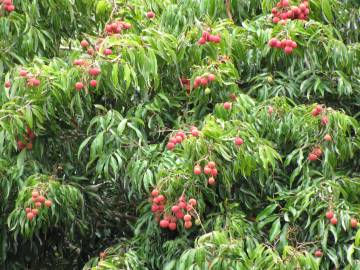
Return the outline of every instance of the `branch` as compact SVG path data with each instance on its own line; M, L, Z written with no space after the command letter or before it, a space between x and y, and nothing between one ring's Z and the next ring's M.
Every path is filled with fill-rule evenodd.
M231 12L231 5L230 1L232 0L225 0L226 9L227 15L232 22L233 20Z

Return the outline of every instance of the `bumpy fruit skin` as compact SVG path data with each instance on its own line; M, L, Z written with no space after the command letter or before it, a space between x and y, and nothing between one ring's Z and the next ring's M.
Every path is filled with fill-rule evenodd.
M330 221L331 224L333 225L337 225L338 221L336 217L333 217Z
M155 13L151 11L150 11L146 13L147 18L152 19L155 17Z
M305 4L303 3L299 5L300 10L304 12L307 8Z
M39 211L38 209L32 209L31 211L34 215L34 216L38 215Z
M284 50L285 54L289 55L290 54L292 53L293 49L292 47L285 47Z
M175 214L175 215L177 219L183 219L184 215L185 214L181 211L180 211Z
M330 142L328 141L332 141L332 139L331 135L327 134L324 136L324 140Z
M321 120L321 124L325 126L326 125L327 125L329 121L327 116L323 116Z
M123 25L124 29L128 30L129 29L133 26L129 23L123 23Z
M27 213L27 217L29 221L32 221L34 217L34 214L32 212L28 212L30 213Z
M175 138L177 143L181 143L183 139L181 136L176 136Z
M91 56L94 55L95 52L93 48L88 48L87 50L87 54Z
M213 35L212 42L217 43L217 44L221 42L221 37L219 35L215 35L214 37Z
M193 129L191 132L192 136L197 137L199 136L199 131L197 129Z
M206 39L202 37L198 40L198 44L200 45L204 45L206 43Z
M164 219L162 220L161 220L159 224L161 228L164 228L162 229L168 228L169 224L169 221Z
M176 213L180 211L180 207L178 205L174 205L173 207L172 205L172 212Z
M321 113L322 113L323 109L324 108L320 105L318 105L313 109L312 114L313 116L317 116L318 115Z
M152 190L151 194L154 198L155 197L159 195L159 191L157 189L153 189L155 190Z
M5 87L6 88L10 88L11 86L11 84L8 80L7 83L6 81L4 85Z
M322 151L321 148L316 148L313 150L313 154L314 154L318 157L320 157L322 155Z
M208 175L211 173L211 168L207 166L205 166L204 168L204 172L207 176Z
M308 160L311 161L316 161L318 157L318 156L312 153L311 152L308 156Z
M201 167L199 166L195 166L194 170L194 174L196 175L200 175L201 173Z
M89 42L86 40L82 40L80 44L82 48L87 48L89 46Z
M76 65L80 66L84 64L84 60L80 59L75 59L77 60L74 60L73 64Z
M177 133L177 136L183 137L181 138L184 139L186 138L186 134L182 131L180 131Z
M170 222L168 226L169 230L174 231L175 231L177 227L176 223L171 222L171 224Z
M167 145L167 149L171 151L172 150L175 148L175 144L171 142L170 141Z
M197 205L197 203L196 199L192 198L190 199L189 200L189 204L193 206L193 207Z
M326 218L330 220L334 217L334 213L332 211L328 211L327 213L326 211Z
M160 195L156 198L158 198L158 200L160 203L165 201L165 196L164 195Z
M24 149L26 146L22 141L18 141L17 144L18 148L20 151Z
M212 161L211 161L209 162L208 163L208 167L212 169L216 167L216 163Z
M226 110L230 110L232 106L233 105L229 102L225 102L223 105L224 109Z
M208 79L206 77L202 77L200 82L202 86L206 86L208 83Z
M31 212L31 209L30 208L26 208L25 211L27 213Z
M202 35L202 39L203 38L206 40L210 39L209 38L210 33L207 31L203 31Z
M274 17L273 19L273 23L277 24L278 22L279 24L280 18L278 17Z
M98 76L101 72L102 71L98 68L92 68L89 70L89 74L92 76Z
M270 39L270 41L268 43L269 46L273 48L275 48L278 40L275 38L274 38Z
M185 222L190 221L191 221L191 217L192 219L191 215L187 214L186 214L183 219L184 219Z
M110 55L112 54L112 50L110 49L105 49L103 53L105 54L103 55L107 55L105 56Z
M322 253L320 250L316 250L314 254L316 258L317 257L322 257L323 254Z
M192 226L192 222L190 221L186 221L184 224L185 229L190 229Z
M211 170L211 174L214 178L215 177L218 175L218 172L216 168L215 168Z
M26 77L27 75L27 71L25 70L21 70L20 69L19 74L21 77Z
M175 145L178 143L176 139L176 137L171 137L169 140L169 142L173 143Z
M212 186L214 186L216 183L216 179L215 181L214 177L210 177L208 180L208 184Z
M209 74L208 76L208 80L211 82L215 81L216 77L214 74Z
M94 88L97 86L97 81L95 80L91 80L90 82L90 86Z
M154 204L151 206L151 211L154 213L158 211L159 209L158 205Z
M185 209L186 207L186 203L184 201L180 201L182 202L179 202L178 206L182 209Z
M51 207L52 203L52 201L50 200L46 200L45 202L45 206L49 208Z
M10 12L14 11L15 10L15 6L13 5L8 5L7 7L7 11Z
M236 137L235 140L235 144L238 146L242 145L244 142L242 138L238 137Z
M77 82L75 85L75 89L79 91L82 89L83 89L84 86L82 82Z
M352 218L350 222L352 228L357 228L358 222L356 219Z

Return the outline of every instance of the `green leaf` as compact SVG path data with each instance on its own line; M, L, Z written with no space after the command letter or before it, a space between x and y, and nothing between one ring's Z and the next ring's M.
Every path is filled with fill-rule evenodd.
M274 241L275 238L280 234L281 230L280 218L278 218L273 224L270 231L269 236L269 240L270 242Z
M356 247L360 246L360 230L357 230L355 237L355 246L358 246Z
M258 222L266 218L271 214L272 214L277 207L279 205L275 204L271 204L269 205L258 214L256 220Z

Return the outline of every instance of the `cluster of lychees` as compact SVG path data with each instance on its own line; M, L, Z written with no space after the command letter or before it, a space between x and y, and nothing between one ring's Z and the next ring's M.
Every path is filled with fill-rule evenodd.
M170 137L170 138L166 146L169 151L173 150L177 144L181 144L186 138L186 135L184 131L178 131L175 135L175 136ZM191 136L198 137L200 133L197 127L193 126L190 129Z
M98 82L97 81L95 78L101 73L101 71L99 67L88 67L92 64L85 60L81 59L77 59L74 61L74 65L84 69L84 73L85 72L87 71L90 76L93 77L90 81L89 83L90 87L94 87L93 88L97 87ZM84 83L80 81L79 81L75 83L75 89L78 91L82 90L84 87ZM89 45L88 41L84 40L81 41L81 46L85 49L89 49Z
M156 221L159 222L159 226L163 229L168 229L174 232L177 228L177 223L181 220L183 220L185 229L189 229L193 226L191 221L192 217L190 213L193 211L197 203L196 199L190 198L187 203L184 194L179 198L178 202L171 207L171 213L165 213L165 208L166 200L165 196L161 194L156 188L151 193L150 201L152 202L151 211L154 213Z
M291 54L296 47L297 49L297 43L294 41L290 39L284 40L281 41L276 38L272 38L269 42L268 45L272 48L276 48L283 49L286 55L287 54Z
M208 179L208 184L212 186L216 184L216 182L215 178L218 174L218 171L216 167L216 163L213 161L209 161L204 167L203 172L205 175L210 176ZM202 173L202 169L200 165L201 164L196 164L194 168L194 173L195 175L199 175Z
M101 72L100 68L96 67L93 67L88 69L88 74L92 77L94 78L98 76ZM82 90L84 87L84 83L79 81L75 83L75 89L78 91ZM90 86L94 88L97 86L97 80L93 79L91 79L89 83ZM83 61L81 60L75 60L74 63L76 65L83 65Z
M32 191L32 198L31 198L33 206L25 209L27 216L28 220L30 221L34 220L32 219L37 216L39 212L39 208L41 210L42 205L43 205L48 208L50 208L52 204L52 201L47 199L46 198L45 196L38 194L40 193L36 190Z
M205 87L211 82L215 81L216 77L214 74L208 74L201 76L197 76L194 80L194 86L193 84L194 89L198 88L199 86L203 86Z
M323 105L317 105L312 111L311 113L313 117L317 117L321 115L321 125L325 126L326 125L328 124L329 120L327 116L325 115L326 111ZM322 153L322 151L320 147L316 147L309 153L308 158L309 161L314 161L321 157ZM326 134L323 139L324 139L324 141L328 142L332 141L332 138L330 134Z
M17 142L18 150L20 151L26 148L29 150L32 150L33 148L33 143L36 137L36 136L32 130L28 127L26 128L26 132L23 136L24 139L22 140L18 140Z
M37 87L41 84L41 82L40 80L36 78L36 76L23 69L22 68L19 72L19 75L22 77L27 79L27 86L32 88Z
M216 80L216 76L214 74L210 73L211 74L205 74L202 76L197 76L194 80L193 88L195 89L201 86L205 87L210 83ZM185 86L188 92L190 91L191 87L191 80L184 77L182 79L181 77L181 82L182 86Z
M309 153L308 158L309 161L315 161L319 158L321 157L322 153L322 151L320 147L314 147L316 148L312 148L314 149Z
M13 4L13 0L0 0L0 10L3 10L10 13L11 12L15 10L15 6ZM2 16L1 12L0 14L0 18Z
M100 43L104 40L101 38L97 40L97 45L96 43L95 46L95 50L90 45L90 43L86 40L82 40L80 44L82 48L87 50L87 54L91 56L92 56L96 53L94 52L96 51L94 50L99 51L100 49L100 45L99 47L98 43ZM113 53L111 48L106 48L101 52L106 56L111 55Z
M168 143L167 145L167 149L169 150L173 150L177 144L181 144L182 142L186 137L185 133L182 131L180 131L176 133L175 136L174 136L170 138Z
M333 211L331 209L326 212L325 217L329 220L330 224L334 225L335 227L338 223L338 220ZM358 223L357 219L353 218L350 219L350 224L351 228L356 229L358 228ZM323 255L322 251L321 250L317 250L314 252L314 256L317 257L322 257Z
M221 42L221 38L220 35L213 35L209 32L208 31L204 31L202 34L201 38L198 40L198 44L201 45L203 45L209 42L217 44Z
M277 4L272 10L273 18L273 22L277 24L278 23L285 24L287 20L299 19L302 20L307 20L310 12L308 0L301 1L303 2L298 5L300 6L290 6L290 4L289 0L280 0Z
M327 116L325 115L326 111L322 105L317 105L312 111L312 116L316 117L320 115L322 116L321 119L321 124L324 126L328 124L329 120Z
M28 73L29 72L24 69L21 69L19 72L20 77L26 78L27 82L27 86L31 88L33 88L38 87L41 83L41 82L35 75ZM12 84L11 83L10 81L6 81L4 85L5 88L10 88Z
M122 32L122 30L126 30L131 28L131 24L120 20L107 24L105 27L105 30L108 35L118 34Z

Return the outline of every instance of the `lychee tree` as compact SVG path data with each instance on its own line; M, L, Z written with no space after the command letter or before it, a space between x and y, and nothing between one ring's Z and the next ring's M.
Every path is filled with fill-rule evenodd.
M73 269L355 269L360 266L359 198L360 153L359 120L360 88L359 2L355 1L299 0L264 1L204 0L132 0L30 1L2 0L0 6L0 79L2 87L0 98L0 221L1 269L45 269L61 265Z

